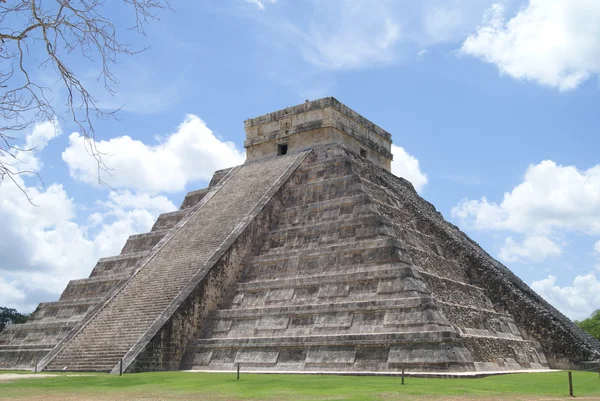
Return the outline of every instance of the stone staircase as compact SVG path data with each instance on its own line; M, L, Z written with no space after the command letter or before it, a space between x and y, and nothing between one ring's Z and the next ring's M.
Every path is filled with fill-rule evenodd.
M284 187L285 201L278 225L271 230L263 245L249 262L227 303L211 315L197 344L196 356L191 367L198 370L234 370L238 362L243 370L268 371L398 371L404 368L427 371L446 370L498 370L548 367L538 342L525 339L509 313L497 311L483 289L469 283L468 272L460 265L460 261L446 256L443 242L419 223L419 217L404 209L399 197L369 179L357 161L352 161L340 148L337 153L330 149L326 156L303 164Z
M88 278L71 280L61 295L59 301L41 303L25 324L12 325L0 333L0 369L31 369L55 347L74 328L79 324L89 311L99 304L110 291L133 272L140 262L170 231L180 220L190 213L192 207L198 203L209 191L210 187L188 193L182 203L180 210L160 215L151 232L130 236L119 255L100 259ZM214 187L227 170L216 172L212 183Z
M233 170L207 193L190 193L203 199L187 213L186 209L161 216L152 230L163 233L177 221L176 226L150 252L140 253L137 244L156 244L156 237L147 234L130 239L124 249L131 251L128 257L103 260L97 274L119 274L122 268L134 263L125 261L139 258L135 273L129 280L117 287L96 313L87 317L79 330L60 344L46 360L45 370L59 370L65 367L74 371L111 371L124 356L129 355L130 364L136 355L130 355L134 348L138 354L160 329L158 322L168 319L167 312L177 302L185 302L185 297L180 294L197 274L210 263L215 263L215 254L228 249L221 249L237 228L248 222L250 213L278 181L282 174L290 169L304 154L279 157L271 161L246 164Z

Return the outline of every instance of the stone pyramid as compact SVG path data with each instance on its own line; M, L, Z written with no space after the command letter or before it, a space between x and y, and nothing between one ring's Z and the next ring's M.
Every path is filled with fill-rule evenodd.
M415 371L487 371L576 367L599 356L600 343L587 335L443 217L404 180L391 174L391 135L333 98L324 98L245 121L247 158L245 165L217 172L207 189L188 193L179 211L161 215L150 233L130 237L119 256L101 259L87 279L70 281L59 301L41 304L26 324L11 326L0 335L0 368L62 369L105 372L191 369L206 370L233 370L239 362L244 370L291 372L394 372L404 368Z

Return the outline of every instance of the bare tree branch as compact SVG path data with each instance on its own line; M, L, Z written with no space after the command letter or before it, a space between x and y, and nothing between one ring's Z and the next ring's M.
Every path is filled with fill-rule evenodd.
M86 141L86 149L98 163L98 181L102 184L101 171L108 171L100 151L96 148L94 122L99 119L114 118L117 110L104 110L100 107L94 94L90 93L76 71L71 67L74 59L83 59L100 67L98 79L109 94L114 94L117 80L111 69L121 55L129 56L145 49L135 50L118 39L116 26L106 15L107 0L0 0L0 186L7 177L25 192L15 179L18 174L31 174L36 172L15 170L9 161L24 150L15 145L17 132L28 129L34 123L63 119L65 115L75 124ZM159 11L171 8L168 0L113 0L111 6L117 3L133 11L133 23L130 28L145 36L145 27L149 22L159 19ZM57 78L57 83L66 93L65 107L57 106L51 96L53 91L39 80L35 72L40 69L51 71Z

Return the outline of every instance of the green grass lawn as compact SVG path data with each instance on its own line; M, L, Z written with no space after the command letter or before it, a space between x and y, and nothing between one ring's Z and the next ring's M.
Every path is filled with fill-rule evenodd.
M516 374L489 377L480 379L446 379L406 378L406 384L402 386L398 377L313 376L309 375L260 375L242 374L240 380L236 380L235 373L221 374L167 372L123 375L122 377L104 374L77 375L61 374L57 377L22 379L6 382L0 380L0 399L58 400L62 401L79 400L293 400L470 400L482 399L503 400L545 400L557 398L568 398L567 372ZM598 373L573 372L575 394L579 399L600 400L600 381Z

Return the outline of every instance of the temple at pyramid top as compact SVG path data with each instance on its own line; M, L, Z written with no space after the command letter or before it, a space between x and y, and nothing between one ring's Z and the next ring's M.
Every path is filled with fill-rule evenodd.
M391 151L391 137L389 133L332 97L327 97L270 113L254 118L245 120L247 161L261 160L275 156L307 149L319 144L330 143L338 143L382 168L391 172L391 162L393 157Z

